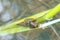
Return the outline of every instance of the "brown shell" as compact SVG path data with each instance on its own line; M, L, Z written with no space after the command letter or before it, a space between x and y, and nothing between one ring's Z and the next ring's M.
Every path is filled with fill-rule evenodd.
M38 28L38 23L36 22L37 21L32 18L28 19L25 19L24 22L23 22L19 24L16 25L26 26L28 21L31 20L34 24L36 29L37 26Z

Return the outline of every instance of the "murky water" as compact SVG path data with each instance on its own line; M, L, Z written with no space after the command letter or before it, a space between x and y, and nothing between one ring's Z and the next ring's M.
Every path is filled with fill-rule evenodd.
M27 0L13 0L13 1L12 0L8 0L8 1L7 0L4 2L4 0L3 0L3 2L2 2L6 8L8 9L4 10L4 12L2 12L3 9L0 9L0 12L2 12L3 14L0 13L0 20L4 22L0 22L0 23L4 23L5 21L7 21L16 17L17 15L21 13L22 14L22 13L25 13L25 14L23 14L24 16L22 18L29 16L42 11L53 8L55 6L60 2L60 0L41 0L41 2L39 0L33 0L33 1L32 0L28 0L28 1ZM8 36L0 37L0 40L57 40L57 36L58 36L58 34L60 35L60 32L59 32L60 31L60 27L59 27L60 26L60 23L55 25L55 27L57 31L57 33L55 32L55 29L52 30L51 28L45 29L45 30L40 30L39 28L38 30L32 30L32 31L28 31L28 32L17 33L17 34L7 35ZM58 15L57 14L55 18L60 18L60 13ZM0 3L0 8L2 7ZM7 1L8 3L5 2ZM6 20L3 20L6 19ZM12 2L10 3L10 2ZM10 5L10 4L12 4ZM7 6L9 6L7 7ZM17 14L17 13L19 13ZM20 18L20 16L19 17ZM9 17L7 18L7 17ZM53 31L54 30L54 32ZM57 34L57 33L59 33ZM56 35L57 34L57 36ZM0 0L1 1L1 0ZM4 3L3 2L4 2ZM25 11L26 10L26 11ZM7 15L7 16L6 16ZM56 33L56 34L55 33Z

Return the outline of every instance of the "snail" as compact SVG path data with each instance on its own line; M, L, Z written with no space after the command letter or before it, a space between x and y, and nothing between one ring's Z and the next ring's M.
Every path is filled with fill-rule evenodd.
M31 28L37 28L38 27L38 23L36 22L37 21L32 18L28 19L25 19L24 22L23 22L17 25L28 26Z

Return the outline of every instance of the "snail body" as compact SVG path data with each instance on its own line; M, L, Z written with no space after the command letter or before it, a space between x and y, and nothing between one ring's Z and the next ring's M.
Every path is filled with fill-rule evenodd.
M32 19L25 19L24 22L20 23L20 25L25 26L29 26L30 28L34 28L38 27L38 23L35 21L37 20L35 20L31 18Z

